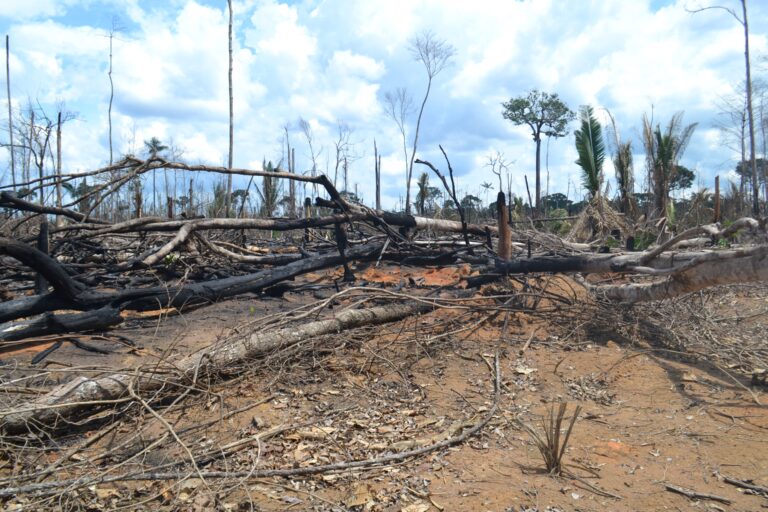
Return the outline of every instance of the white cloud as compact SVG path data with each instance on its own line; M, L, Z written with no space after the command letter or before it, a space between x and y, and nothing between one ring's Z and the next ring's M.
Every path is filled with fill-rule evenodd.
M303 86L309 85L314 77L310 70L312 63L311 59L316 53L316 39L299 23L297 8L269 0L260 3L250 17L251 26L245 30L245 46L254 50L257 55L259 63L263 65L261 71L268 75L278 74L283 80L283 85L295 90Z
M4 0L0 5L0 17L6 17L14 19L25 19L34 18L42 15L49 16L59 15L66 11L67 6L75 3L75 0Z
M384 72L384 66L374 59L367 56L356 54L349 50L335 51L327 67L327 72L331 77L350 78L357 77L367 80L378 80Z
M309 150L295 123L300 116L312 122L322 167L331 162L337 122L347 122L354 130L355 153L359 156L350 169L350 180L368 200L374 197L372 143L375 136L383 156L385 206L393 206L404 189L402 146L397 128L383 113L380 102L384 92L404 85L420 104L427 83L423 67L409 54L408 41L416 32L429 28L456 48L453 64L436 77L425 111L418 155L444 166L437 144L445 146L459 179L459 188L476 194L479 183L497 180L483 164L491 150L501 150L515 163L511 168L516 194L525 196L524 175L533 185L534 147L528 128L515 127L501 117L501 102L535 88L558 93L575 111L581 103L610 108L625 139L634 139L638 174L643 173L639 133L641 114L653 110L654 118L664 124L677 110L687 110L685 121L701 124L686 153L708 180L718 168L731 167L730 153L722 150L713 122L718 96L728 93L743 73L743 41L738 24L726 15L685 13L683 0L675 0L654 11L655 2L611 0L566 3L548 0L456 2L437 0L283 2L276 0L235 0L234 88L235 102L235 165L260 164L263 158L279 161L284 126L288 126L300 169L309 168ZM219 165L225 157L228 140L227 20L226 2L179 0L152 2L137 0L4 1L0 6L0 23L11 35L14 106L38 98L49 113L58 99L65 99L68 109L80 112L80 119L67 126L67 162L77 168L95 168L108 158L106 130L108 38L109 20L116 13L126 24L114 41L115 145L120 151L141 150L142 141L155 135L185 148L187 158ZM574 192L568 181L578 182L571 136L549 142L550 192ZM751 14L754 55L766 51L768 12L755 2ZM411 118L407 129L411 135L416 119Z

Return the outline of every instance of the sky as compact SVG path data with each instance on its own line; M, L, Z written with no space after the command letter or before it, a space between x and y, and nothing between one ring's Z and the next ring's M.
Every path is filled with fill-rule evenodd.
M278 162L282 159L286 129L301 173L312 168L310 148L300 126L301 118L310 124L318 167L333 176L339 125L350 128L349 187L370 205L374 197L374 138L382 156L382 201L385 208L401 207L405 189L405 166L399 128L385 113L384 94L405 87L418 107L425 96L427 74L408 48L414 36L429 31L456 51L448 66L435 77L423 115L417 156L446 170L438 145L446 150L457 176L459 191L491 200L500 185L488 165L489 157L501 152L507 162L514 194L525 195L524 176L535 177L535 148L529 128L515 126L502 117L502 102L536 89L557 94L573 110L590 103L605 124L611 112L623 140L632 140L638 188L643 187L644 159L640 137L644 112L663 126L677 111L685 111L684 123L699 123L681 163L697 172L696 187L712 187L715 174L728 177L740 156L724 144L718 125L723 99L735 94L744 76L744 28L725 11L715 9L693 15L686 10L706 5L703 0L476 0L471 2L455 0L234 0L234 166L260 170L263 159ZM72 114L63 131L63 172L82 172L108 164L109 34L113 33L113 141L116 159L123 154L144 155L143 142L154 136L177 149L186 162L226 166L228 149L227 0L1 0L0 34L9 34L12 107L16 114L32 102L54 120L59 107ZM573 135L574 121L566 137L551 140L542 147L542 193L562 192L576 202L583 197ZM752 59L756 76L765 75L768 40L768 1L748 2ZM6 98L1 94L0 142L8 142ZM0 178L9 183L9 153L0 149ZM405 123L410 146L416 123L415 113ZM606 161L606 181L616 190L612 166ZM720 0L720 5L741 9L737 0ZM245 186L246 180L236 179L235 188ZM415 176L428 169L416 165Z

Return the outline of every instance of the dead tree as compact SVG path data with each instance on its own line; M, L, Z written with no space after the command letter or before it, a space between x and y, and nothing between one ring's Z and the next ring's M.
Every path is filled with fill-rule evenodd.
M9 142L9 146L11 165L11 171L12 185L14 192L16 189L15 157L15 150L13 140L13 129L12 108L11 103L10 80L9 53L9 35L6 35L6 86L7 92L8 114Z
M430 93L433 80L440 72L446 68L450 60L455 54L455 49L445 41L437 39L433 33L428 30L410 39L410 49L414 58L422 63L427 74L427 87L418 113L411 152L406 185L406 201L405 212L410 214L410 188L418 142L421 123L425 107Z
M227 0L229 16L228 23L228 63L229 119L229 136L228 159L228 169L232 169L233 165L234 127L233 91L233 23L232 0ZM225 216L230 217L232 186L232 174L227 174L227 195L225 201Z

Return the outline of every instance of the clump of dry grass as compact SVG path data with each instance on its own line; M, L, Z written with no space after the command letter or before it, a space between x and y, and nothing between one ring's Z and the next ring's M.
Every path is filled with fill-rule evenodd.
M628 233L629 231L627 224L623 217L611 207L610 203L602 196L598 195L591 200L575 220L572 228L566 238L566 240L587 242L599 239L604 239L614 230L619 230L623 233Z
M576 406L567 428L564 433L562 428L567 408L567 403L560 403L556 412L554 404L546 416L542 420L542 428L543 434L531 425L521 422L517 422L532 438L543 459L547 473L560 476L563 472L562 460L576 421L581 411L581 406Z

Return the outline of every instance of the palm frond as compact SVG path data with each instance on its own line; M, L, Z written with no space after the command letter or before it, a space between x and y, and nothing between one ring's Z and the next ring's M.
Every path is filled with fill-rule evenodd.
M617 182L620 190L630 193L633 191L634 185L633 161L631 141L620 143L613 161L616 173Z
M583 106L580 113L581 121L581 128L575 131L575 145L579 157L576 162L582 169L582 181L584 186L593 197L599 192L602 180L602 167L605 157L606 151L600 123L595 117L591 106Z
M62 182L61 185L70 195L74 197L77 193L76 191L76 187L74 186L70 183L66 182Z

